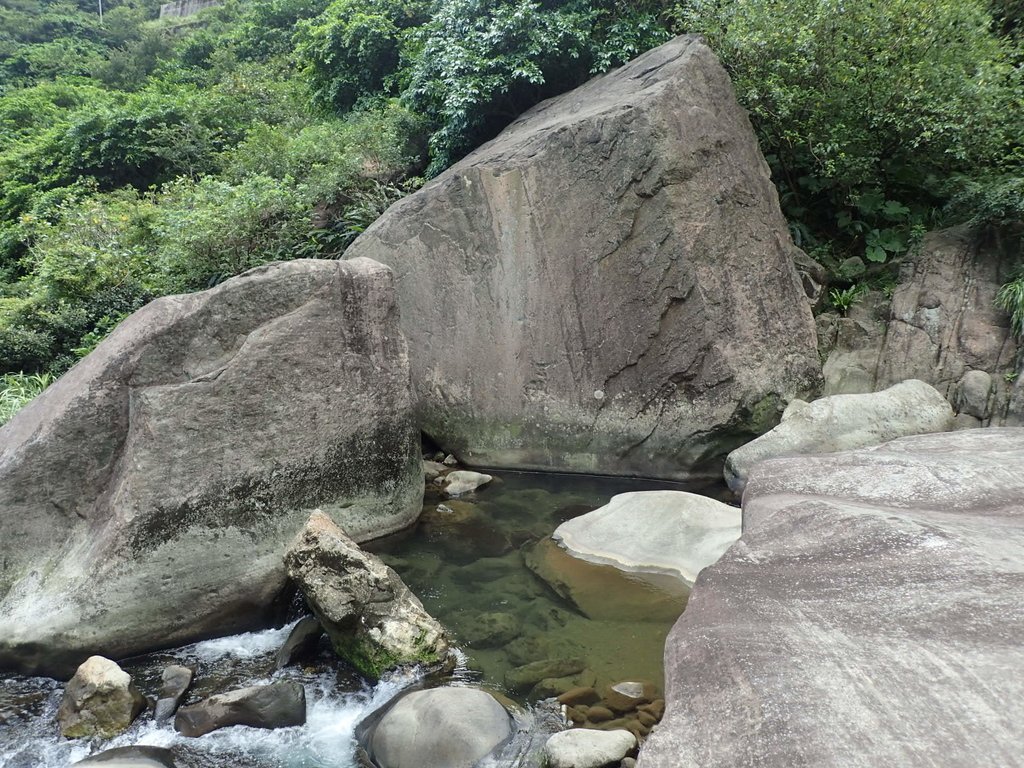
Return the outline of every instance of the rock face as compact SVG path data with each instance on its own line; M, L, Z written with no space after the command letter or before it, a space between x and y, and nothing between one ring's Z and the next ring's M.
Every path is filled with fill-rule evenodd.
M601 731L586 729L570 729L551 736L545 744L544 752L548 768L602 768L616 763L623 758L636 746L637 740L633 734L623 730Z
M984 402L973 401L963 413L978 421L976 425L1016 425L1024 422L1024 383L1012 375L1019 372L1018 350L1012 335L1008 315L995 307L994 299L999 287L1010 279L1019 260L1021 232L983 235L960 227L927 234L920 249L907 258L890 306L879 307L876 298L856 303L846 318L831 318L839 333L826 341L822 349L830 351L825 367L825 394L871 392L910 377L929 382L956 406L967 375L983 372L990 374L992 387Z
M62 735L67 738L111 738L127 729L145 706L145 699L132 683L130 676L111 660L94 655L82 663L66 687L57 715Z
M788 406L779 425L764 435L732 452L726 461L725 476L727 484L736 492L741 492L754 465L765 459L786 456L825 453L877 445L896 438L911 435L946 431L952 428L954 414L948 402L930 385L918 380L908 380L877 393L837 395L822 398L811 403L796 400Z
M699 37L681 37L574 91L536 106L503 132L415 194L394 205L350 247L348 254L388 263L396 272L403 327L409 339L420 424L435 441L469 464L682 478L716 475L728 450L774 425L785 400L814 386L820 376L812 317L793 260L795 252L764 159L723 68Z
M675 491L646 491L620 494L613 497L607 505L561 524L552 535L570 554L585 560L613 565L623 570L671 574L692 585L701 569L717 560L740 535L740 509L697 494Z
M370 754L381 768L471 768L510 737L512 733L512 721L508 713L491 695L478 689L445 687L412 692L399 699L381 718L369 739Z
M306 702L304 687L296 681L284 681L267 685L250 687L216 695L197 703L179 709L175 717L174 726L177 731L188 737L198 737L220 728L236 725L270 729L303 725L306 721Z
M640 768L834 767L873 768L880 766L965 768L1020 764L1020 724L1024 719L1024 600L1024 429L987 429L908 437L875 448L824 456L781 459L761 463L751 478L744 497L744 535L720 560L701 574L687 608L665 645L669 711L641 751Z
M328 635L337 653L370 678L378 679L384 671L403 664L418 663L436 666L449 662L449 647L445 633L440 624L423 609L422 605L394 571L376 557L361 550L326 514L315 512L286 553L285 560L289 576L296 582Z
M251 628L266 618L268 606L286 582L281 553L315 507L326 509L360 541L407 526L419 512L422 489L418 436L412 419L406 346L399 328L390 270L367 260L344 262L302 260L259 268L203 293L159 299L125 320L107 340L0 430L0 666L66 676L89 651L116 657Z

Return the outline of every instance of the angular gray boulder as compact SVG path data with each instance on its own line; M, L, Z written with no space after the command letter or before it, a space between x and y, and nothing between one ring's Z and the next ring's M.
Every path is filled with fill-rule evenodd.
M349 248L348 255L380 260L395 269L404 330L409 339L418 416L425 432L467 464L681 478L716 475L727 451L776 424L785 401L815 385L821 376L812 317L793 261L795 252L773 186L745 112L738 105L725 70L699 37L680 37L573 91L540 104L415 194L395 204Z
M744 535L717 563L703 571L666 645L667 713L640 752L640 768L795 768L876 768L880 766L964 768L1021 764L1021 724L1024 720L1024 525L1024 429L993 429L906 437L875 448L823 456L776 459L758 465L744 495Z
M160 298L125 320L101 345L0 430L0 667L68 676L85 656L98 651L114 658L259 626L287 581L281 554L315 507L326 510L362 541L409 525L419 512L423 490L418 434L412 418L406 345L400 330L390 269L364 259L346 262L301 260L259 268L202 293Z
M111 738L126 730L145 707L145 699L135 686L129 674L121 669L115 662L100 656L92 656L80 665L65 689L57 715L61 735L67 738Z
M266 685L247 687L212 696L199 702L179 709L174 720L174 729L186 737L198 737L221 728L237 725L266 729L273 729L303 725L306 721L306 701L304 686L296 681L281 681Z
M376 680L386 671L406 664L420 664L437 668L450 664L448 639L442 626L426 612L418 599L395 572L377 557L360 549L325 513L315 511L284 556L288 574L296 583L327 633L336 652L366 676Z
M826 396L810 403L798 400L792 402L785 410L781 423L767 433L730 453L725 465L725 480L736 494L743 490L748 476L758 462L775 457L826 453L878 445L893 439L911 435L947 431L952 428L954 415L951 406L935 388L920 380L907 380L880 392Z

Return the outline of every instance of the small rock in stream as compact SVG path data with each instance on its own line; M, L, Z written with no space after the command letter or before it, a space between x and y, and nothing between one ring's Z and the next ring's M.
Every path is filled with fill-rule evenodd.
M269 729L303 725L306 721L306 709L305 690L299 682L285 681L263 686L255 686L216 695L197 703L179 709L174 722L175 729L184 736L197 737L227 726L238 725Z
M314 616L306 616L298 621L290 632L288 637L277 653L275 659L275 669L281 669L315 653L324 630L319 620Z
M170 665L163 670L162 677L162 684L160 693L155 705L154 712L155 720L159 723L169 720L174 714L183 700L193 680L194 670L180 665Z

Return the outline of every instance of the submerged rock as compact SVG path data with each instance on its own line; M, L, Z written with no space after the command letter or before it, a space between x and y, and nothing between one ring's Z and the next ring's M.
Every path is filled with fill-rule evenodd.
M473 688L444 687L412 692L402 697L384 714L368 737L369 752L380 768L472 768L513 735L513 724L508 712L489 693Z
M360 541L408 526L419 513L423 491L418 434L412 417L406 345L399 328L390 270L366 259L345 262L301 260L261 267L204 292L158 299L122 322L105 341L0 430L0 667L65 676L90 652L119 657L254 628L270 619L272 602L287 583L280 556L314 507L330 512Z
M394 571L373 555L362 550L325 514L315 511L284 556L288 574L298 585L329 637L337 653L367 676L377 680L386 670L405 664L443 665L450 662L448 641L441 625L423 609L422 605Z
M622 730L602 731L576 728L552 735L545 744L544 751L547 768L601 768L617 763L638 745L636 737L628 731Z
M243 725L256 728L271 729L303 725L306 721L306 707L305 690L300 683L293 681L284 681L266 685L249 687L216 695L178 710L174 723L175 729L184 736L197 737L221 728L236 725Z
M551 536L573 556L592 562L607 564L628 571L672 574L691 586L702 568L716 561L740 535L740 509L700 495L677 491L642 491L615 495L607 505L561 524Z
M101 765L107 768L178 768L170 750L151 746L130 746L106 750L73 764L79 766Z
M785 400L815 386L820 376L813 319L794 261L795 251L764 159L723 67L700 37L680 37L575 90L533 107L493 140L390 209L352 244L346 255L377 259L396 269L404 330L410 341L414 385L424 431L467 463L484 466L553 469L680 478L717 475L727 451L774 425Z
M111 738L127 729L145 707L145 699L132 682L130 675L122 670L114 661L98 656L93 656L80 665L66 687L57 715L61 734L67 738Z
M949 404L935 388L920 380L908 380L877 393L835 395L821 398L810 403L795 401L788 406L779 425L764 435L732 452L726 462L725 477L728 484L736 493L742 491L751 470L761 460L784 456L826 453L872 446L903 436L948 431L953 427L953 411Z
M179 707L192 683L194 672L191 668L178 665L170 665L163 670L161 690L155 706L154 716L157 722L162 722L170 719Z
M491 475L465 470L457 470L450 473L444 477L444 490L447 495L455 497L473 492L484 485L489 483L494 479Z
M640 768L791 768L795 766L953 768L1020 764L1024 709L1024 600L1024 429L985 429L907 437L873 448L835 454L777 459L758 464L744 494L744 535L720 560L702 572L687 607L666 643L667 712L641 751Z

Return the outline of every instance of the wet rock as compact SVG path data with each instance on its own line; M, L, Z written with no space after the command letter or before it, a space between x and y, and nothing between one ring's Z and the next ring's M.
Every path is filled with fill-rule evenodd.
M425 460L422 462L423 468L424 478L426 482L433 482L435 479L448 470L448 467L436 461L431 461Z
M377 680L385 671L404 664L444 665L450 662L448 641L441 625L423 609L422 605L394 571L373 555L363 551L323 513L315 512L285 554L285 562L289 576L296 582L327 633L337 653L367 676Z
M558 696L559 703L567 706L586 705L596 704L600 699L600 694L591 686L571 689Z
M183 736L198 737L224 727L239 725L267 729L271 729L303 725L306 721L306 709L305 690L299 682L285 681L262 686L254 686L216 695L197 703L179 709L175 717L174 726Z
M538 659L547 658L552 652L550 643L547 638L534 635L526 635L518 638L507 645L505 651L510 663L517 666L525 665Z
M570 690L593 686L596 682L596 676L591 670L585 669L574 675L556 678L544 678L531 689L528 698L532 700L539 700L559 697L564 693Z
M618 762L637 746L637 739L633 734L626 731L599 731L587 729L575 728L552 735L545 744L544 752L548 768L601 768Z
M1021 757L1021 724L1024 720L1024 646L1021 642L1024 610L1024 429L989 428L902 438L873 448L825 455L783 458L762 462L752 474L744 495L744 535L720 560L701 574L686 611L670 634L665 647L668 710L640 753L641 768L709 768L818 766L932 768L1018 765Z
M491 482L494 478L490 475L464 470L457 470L450 473L444 477L444 490L447 495L455 497L470 493Z
M599 723L613 720L615 718L615 714L607 707L599 705L594 705L589 708L587 712L587 720L592 723Z
M759 461L780 456L819 454L878 445L895 438L911 435L947 431L953 427L953 411L945 398L931 386L920 380L908 380L880 392L865 394L834 395L811 402L794 401L787 407L780 424L769 432L732 452L727 459L725 473L726 480L733 492L741 492L751 470Z
M513 690L527 690L546 678L556 678L569 676L583 671L586 667L586 663L581 659L546 659L532 662L515 668L506 672L504 678L506 686Z
M700 495L676 491L647 491L620 494L613 497L607 505L561 524L551 537L574 556L588 561L612 565L625 571L664 573L676 576L691 585L702 568L714 562L740 535L740 509Z
M381 768L470 768L490 754L513 734L512 721L507 711L492 696L478 689L445 687L413 692L401 697L381 718L367 739L370 754Z
M444 466L449 467L457 466L459 462L455 456L451 454L447 454L442 461Z
M203 292L159 298L120 323L107 339L0 429L0 667L69 677L81 660L95 653L115 658L265 626L286 583L280 557L314 506L323 508L360 541L381 536L412 523L420 512L423 484L419 456L419 432L413 420L406 344L399 328L391 270L371 261L296 260L260 267Z
M154 717L156 721L161 723L170 719L179 707L192 683L194 672L191 668L178 665L170 665L163 670L161 680L161 689L154 708Z
M288 637L275 656L275 665L277 669L281 669L314 654L318 648L320 639L324 633L323 627L318 619L314 616L306 616L298 621L289 633Z
M73 764L77 766L103 765L107 768L179 768L170 749L150 746L130 746L106 750Z
M98 656L93 656L80 665L65 690L57 715L61 734L67 738L111 738L127 729L145 706L145 699L132 682L130 675L122 670L114 661Z
M774 424L780 403L815 383L820 374L812 316L793 259L794 249L767 166L723 67L700 37L680 37L571 92L535 106L494 139L391 208L352 244L347 255L367 256L392 265L398 273L402 322L411 345L414 384L424 431L455 450L463 461L483 466L556 469L681 478L717 474L725 454L746 437Z
M625 681L611 685L604 690L602 699L605 704L616 713L626 713L638 708L639 706L650 702L654 696L655 690L653 684L633 681Z
M488 612L474 616L471 627L464 632L466 638L471 646L477 648L491 648L503 646L518 637L521 633L520 622L516 617L508 613L500 612Z

